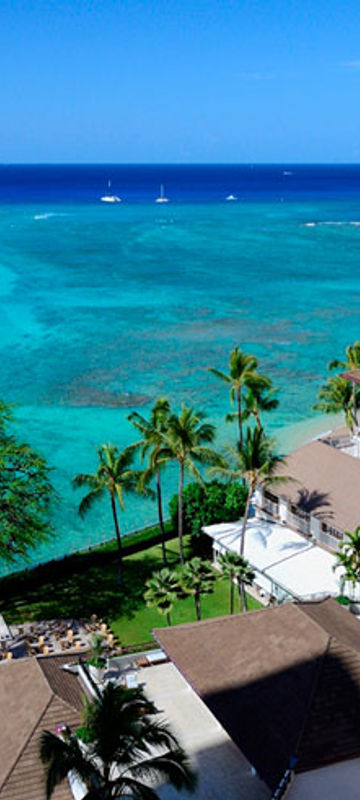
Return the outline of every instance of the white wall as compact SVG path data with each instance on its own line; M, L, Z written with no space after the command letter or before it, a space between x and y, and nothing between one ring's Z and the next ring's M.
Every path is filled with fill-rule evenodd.
M359 800L360 794L360 759L354 759L352 760L343 762L320 769L302 773L295 776L293 783L285 796L287 800Z

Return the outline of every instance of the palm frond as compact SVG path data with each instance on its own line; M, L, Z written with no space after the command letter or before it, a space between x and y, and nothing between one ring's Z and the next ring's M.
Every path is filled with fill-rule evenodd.
M80 502L78 510L79 516L83 517L90 511L96 502L102 498L106 486L99 486L98 488L88 493Z

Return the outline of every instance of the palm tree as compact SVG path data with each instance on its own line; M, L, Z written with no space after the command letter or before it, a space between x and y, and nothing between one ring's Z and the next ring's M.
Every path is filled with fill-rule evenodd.
M205 415L191 407L182 406L180 415L171 414L168 420L168 428L167 433L164 437L164 445L157 455L161 463L162 459L178 461L179 467L178 504L178 527L180 562L184 565L183 540L183 495L185 474L186 470L201 482L203 482L201 474L196 464L216 464L221 462L220 455L205 445L214 442L215 434L215 427L211 424L204 422Z
M226 419L232 419L236 417L238 421L239 439L240 447L243 443L243 430L242 423L243 419L242 408L242 396L244 388L258 384L264 388L270 386L270 382L265 376L257 374L258 360L255 356L246 353L237 346L230 354L229 363L229 372L225 373L212 367L207 369L219 378L230 387L230 401L232 405L236 401L237 410L235 415L229 415Z
M214 569L210 562L204 561L200 557L195 557L185 564L182 574L182 586L185 593L194 596L197 621L201 621L201 596L207 594L213 593L216 579L216 574Z
M167 566L166 549L166 540L164 523L163 519L162 496L160 473L161 469L166 463L166 459L159 460L159 453L163 444L163 438L167 431L167 425L170 412L170 404L167 398L162 397L157 399L151 411L149 421L137 412L132 412L128 418L143 437L132 446L136 449L140 449L142 460L148 455L148 465L142 476L142 481L145 486L152 478L155 478L156 486L158 513L161 536L163 563Z
M72 482L74 488L86 486L91 490L82 498L78 510L81 517L85 516L94 504L98 500L108 493L110 499L117 543L118 561L118 585L122 587L122 542L117 509L125 510L124 494L140 491L145 494L145 489L139 488L139 472L131 468L133 462L134 454L130 447L119 452L116 446L103 444L98 450L99 464L96 473L90 474L81 473L75 476Z
M360 389L356 389L356 383L352 386L350 382L339 375L328 377L327 381L320 389L318 395L319 402L314 406L314 410L320 411L326 414L344 413L345 417L346 426L353 432L358 423L356 410L360 401Z
M239 611L243 610L247 611L247 603L245 589L245 585L252 585L255 577L255 573L245 558L232 551L227 551L221 555L219 560L222 576L228 578L230 589L230 614L234 614L234 586L236 581L239 597Z
M167 724L156 718L158 711L153 703L148 700L141 689L129 690L109 682L97 700L86 702L83 727L74 734L69 728L64 728L59 736L46 730L41 734L40 757L45 766L46 780L46 796L49 800L57 786L63 782L70 771L86 785L87 796L93 800L109 800L122 797L132 797L138 800L158 800L158 794L154 787L156 780L166 780L177 789L193 790L196 778L185 752Z
M352 345L348 345L345 350L345 360L341 360L335 359L329 362L328 367L329 370L337 369L350 370L348 371L360 369L360 341L355 341ZM353 415L354 425L358 426L357 410L358 406L358 394L355 381L353 382L352 389Z
M337 553L337 562L333 569L343 568L344 572L344 583L349 582L352 586L353 592L353 597L355 600L355 588L360 582L360 526L357 526L353 533L345 532L347 539L341 542L339 546L341 551Z
M277 390L275 387L269 386L268 388L258 384L249 385L246 395L244 397L243 420L244 422L253 417L259 430L263 428L261 421L260 414L264 412L268 412L277 408L279 404L279 400L276 396Z
M245 589L245 586L250 586L253 584L255 577L255 572L252 568L249 563L242 555L238 556L239 561L235 568L235 578L238 588L239 608L239 612L243 611L247 612L247 597Z
M179 596L179 583L177 575L164 566L160 571L153 573L152 577L145 583L146 589L144 598L148 607L155 607L159 614L166 616L167 624L171 626L171 619L170 615L174 604Z
M229 580L230 592L230 614L234 614L234 584L236 567L239 565L240 556L232 551L226 551L225 553L221 554L219 560L219 564L221 571L222 576Z
M242 447L238 444L236 448L230 446L226 449L229 454L230 466L216 466L210 471L228 479L237 481L243 476L246 480L248 487L248 493L243 520L240 544L240 555L244 556L246 526L248 521L251 499L256 486L265 486L271 483L288 480L285 476L275 476L276 470L283 461L283 457L275 455L272 451L273 442L267 438L262 429L248 427L246 433Z

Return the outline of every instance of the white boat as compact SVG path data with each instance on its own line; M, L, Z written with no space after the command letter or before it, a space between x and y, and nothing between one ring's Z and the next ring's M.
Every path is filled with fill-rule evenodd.
M121 202L121 198L117 196L110 193L111 187L111 182L109 179L108 184L108 193L100 198L101 201L105 203L119 203Z
M165 203L169 202L168 198L165 195L164 186L165 185L161 184L160 189L160 195L156 198L155 202L158 203Z
M231 194L226 197L226 201L237 201L238 198L235 195Z

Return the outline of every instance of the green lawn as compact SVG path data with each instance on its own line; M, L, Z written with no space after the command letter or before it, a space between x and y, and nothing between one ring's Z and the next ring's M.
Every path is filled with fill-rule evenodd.
M140 645L151 640L151 629L166 625L166 620L154 609L148 609L143 601L144 584L153 571L162 567L161 547L158 545L124 558L124 588L121 594L117 588L116 575L116 561L104 561L99 558L99 564L94 557L86 569L80 570L78 562L74 561L74 568L50 581L41 581L30 587L23 588L20 580L18 591L12 591L11 595L0 603L0 611L9 623L18 623L28 620L60 618L89 618L94 612L107 621L123 645ZM207 618L227 614L229 607L229 589L227 581L218 580L214 594L206 596L202 599L203 618ZM195 620L194 599L190 597L179 601L172 615L172 623L176 624ZM167 543L168 560L170 564L177 568L179 556L177 540L172 540ZM249 596L249 608L258 608L261 606Z

